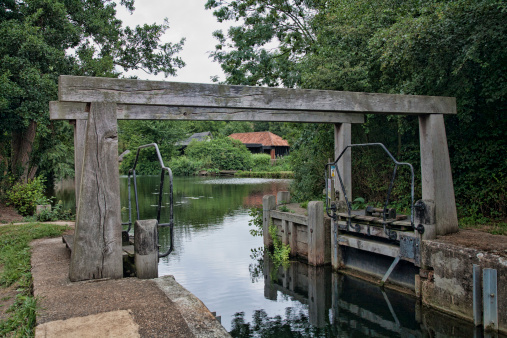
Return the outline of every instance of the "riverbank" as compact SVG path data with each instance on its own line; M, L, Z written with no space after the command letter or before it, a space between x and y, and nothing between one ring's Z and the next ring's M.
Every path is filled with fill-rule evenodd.
M38 300L37 323L35 337L49 337L72 336L86 331L88 336L155 337L225 337L229 335L202 302L176 282L172 275L150 280L143 280L135 278L125 278L117 280L96 280L71 283L68 278L70 254L60 238L35 240L31 245L32 255L33 293Z

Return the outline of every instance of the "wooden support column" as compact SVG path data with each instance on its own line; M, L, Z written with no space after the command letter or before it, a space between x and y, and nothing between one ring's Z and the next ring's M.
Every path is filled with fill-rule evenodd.
M74 181L75 187L76 215L78 210L80 192L82 172L83 172L83 163L85 147L86 139L86 134L87 120L75 120L74 127L74 149L75 171L75 177Z
M441 114L419 115L419 122L422 184L422 197L423 201L433 202L435 207L435 217L436 235L444 235L450 233L458 232L458 224L452 176L443 115Z
M338 157L345 148L351 144L351 123L339 123L334 125L335 145L334 151L335 157L333 161ZM348 200L351 202L352 196L351 160L351 150L348 149L337 164L337 170L339 170L342 178ZM335 189L338 193L338 201L345 202L345 198L337 176L335 179Z
M69 275L71 281L106 278L122 278L123 274L121 243L121 219L118 162L118 142L116 112L116 103L91 103L86 135L86 145L84 153L82 178L81 182L78 212L76 219L74 241L70 264Z
M271 195L267 195L263 197L263 234L264 246L266 247L270 247L273 245L273 241L270 236L269 233L269 226L271 221L270 212L270 211L275 209L276 207L276 203L275 196Z
M324 230L323 205L323 201L310 201L308 204L308 264L316 266L325 264L325 236L327 235Z

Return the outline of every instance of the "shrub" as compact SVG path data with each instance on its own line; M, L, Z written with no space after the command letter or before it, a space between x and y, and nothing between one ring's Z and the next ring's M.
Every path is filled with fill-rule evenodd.
M64 210L62 201L60 201L51 209L45 209L40 212L36 217L37 221L44 222L49 221L66 220L70 220L74 218L70 209Z
M203 160L203 169L215 168L221 170L241 170L250 169L252 164L251 154L246 147L240 141L227 138L219 138L201 142L193 140L185 150L185 154L190 160L197 161Z
M197 161L191 160L185 156L181 156L172 159L169 163L169 167L170 167L174 175L179 176L188 176L193 175L200 169L202 164L201 161Z
M22 216L34 215L36 209L36 205L46 204L50 204L50 200L44 195L45 185L44 186L45 180L43 177L37 177L27 183L16 183L10 190L6 192L7 200L7 205L13 205Z
M271 156L267 154L262 154L258 153L260 154L253 154L251 155L252 161L252 169L255 171L270 171L271 163Z

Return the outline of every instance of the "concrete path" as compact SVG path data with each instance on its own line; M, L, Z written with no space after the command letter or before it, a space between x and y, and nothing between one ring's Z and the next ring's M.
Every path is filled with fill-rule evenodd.
M218 322L202 302L176 282L171 275L151 280L142 280L135 278L126 278L118 280L99 280L71 283L68 278L70 253L60 238L35 240L32 244L32 272L34 283L34 294L38 299L39 308L37 315L36 337L230 337L228 333Z

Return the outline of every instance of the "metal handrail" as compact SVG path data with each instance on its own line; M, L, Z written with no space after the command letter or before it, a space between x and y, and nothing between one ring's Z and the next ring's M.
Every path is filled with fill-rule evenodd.
M129 209L129 223L121 223L125 225L128 224L127 234L130 231L132 223L131 214L131 174L134 179L134 189L137 219L140 219L139 203L138 199L137 182L136 171L135 171L138 161L140 150L146 148L153 147L155 148L159 163L161 167L161 177L159 189L159 197L157 211L157 222L159 227L170 227L170 247L166 252L157 254L159 258L168 256L174 250L173 231L174 223L173 200L173 177L172 170L164 165L158 146L155 142L150 144L144 145L138 147L133 167L128 171L128 187ZM170 198L170 218L169 223L160 223L164 181L166 172L168 174L170 182L169 192Z
M391 239L395 239L396 233L391 233L391 230L386 228L386 212L395 179L398 166L405 165L409 167L411 172L411 212L410 219L411 225L415 230L414 221L414 171L413 167L410 163L402 162L398 162L394 157L382 143L367 143L365 144L352 144L345 147L335 161L326 164L326 212L328 216L336 220L336 216L334 214L335 208L329 206L328 185L328 174L330 166L334 165L347 206L348 215L346 228L347 230L352 227L351 220L351 204L348 199L343 181L339 171L336 165L337 163L342 157L347 149L354 147L376 146L380 146L388 155L395 164L386 199L383 212L383 225L384 231ZM330 214L329 210L333 210L333 214Z

